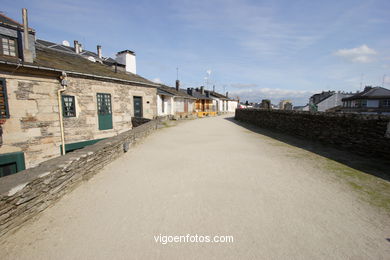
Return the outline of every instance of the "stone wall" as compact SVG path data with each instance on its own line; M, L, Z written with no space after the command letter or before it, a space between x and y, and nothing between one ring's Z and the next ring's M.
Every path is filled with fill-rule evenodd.
M10 117L3 126L3 144L0 148L0 154L23 152L25 157L26 168L33 167L46 160L59 156L61 144L57 92L61 87L58 79L52 76L30 76L6 73L0 72L0 77L6 80ZM155 117L157 110L156 97L157 93L156 88L133 85L75 77L68 77L68 85L63 94L75 96L76 108L76 117L68 117L64 119L65 140L66 144L111 137L128 130L132 128L131 119L133 115L133 96L143 96L143 113L145 117L151 119ZM99 130L98 126L97 103L96 93L111 93L113 128L106 130Z
M58 80L51 78L43 78L14 75L0 73L0 78L5 78L7 91L10 118L7 118L3 126L3 144L0 148L0 154L19 152L23 152L25 157L26 167L32 167L43 161L54 157L60 155L60 130L58 110L57 91L60 86Z
M318 112L316 113L297 111L265 110L259 109L236 109L235 119L241 121L253 124L259 127L278 131L316 141L365 156L390 159L390 116L378 115L366 115L346 113L326 113Z
M124 148L136 144L141 138L145 137L155 130L158 126L159 120L152 120L133 129L84 148L44 162L38 166L0 179L0 237L11 230L17 228L51 205L66 193L73 189L80 181L89 179L106 165L124 153Z

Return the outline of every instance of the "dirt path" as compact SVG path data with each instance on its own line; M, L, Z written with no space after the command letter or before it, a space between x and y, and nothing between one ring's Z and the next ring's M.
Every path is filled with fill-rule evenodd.
M222 258L239 259L390 259L390 221L387 216L365 202L347 185L337 181L337 176L322 167L323 158L303 150L250 131L222 117L182 122L178 126L161 129L87 182L80 186L42 214L37 220L25 226L1 244L0 259L151 259L155 258L176 259L218 259ZM234 237L234 243L156 243L154 237L160 235L229 235Z

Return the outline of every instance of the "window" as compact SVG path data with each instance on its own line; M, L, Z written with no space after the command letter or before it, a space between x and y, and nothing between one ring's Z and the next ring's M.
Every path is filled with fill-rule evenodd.
M363 100L365 99L361 100L361 107L367 107L367 100Z
M17 48L16 39L15 39L1 35L0 38L1 42L0 43L0 54L10 56L17 56Z
M162 108L162 113L166 112L164 111L165 107L164 100L165 102L164 97L165 96L161 96Z
M0 79L0 118L9 118L8 102L7 98L6 83L5 79Z
M75 97L73 96L63 95L62 97L63 115L65 117L75 117L76 115L75 101Z
M382 101L382 107L389 108L390 108L390 99L386 99Z
M98 110L98 114L101 115L110 115L111 113L111 95L109 94L102 93L98 93L97 96Z

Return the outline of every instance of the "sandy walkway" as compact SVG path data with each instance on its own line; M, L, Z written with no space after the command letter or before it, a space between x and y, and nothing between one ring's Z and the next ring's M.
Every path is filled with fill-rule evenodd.
M358 199L356 194L345 185L339 183L314 160L308 160L310 153L250 131L223 118L219 117L184 122L175 127L164 128L147 138L145 142L105 168L102 172L67 195L53 207L45 211L37 220L27 225L11 236L1 245L0 259L149 259L153 258L180 259L218 259L222 258L241 259L390 259L390 220L370 206ZM173 243L165 245L155 242L154 237L160 235L230 235L234 237L234 243Z

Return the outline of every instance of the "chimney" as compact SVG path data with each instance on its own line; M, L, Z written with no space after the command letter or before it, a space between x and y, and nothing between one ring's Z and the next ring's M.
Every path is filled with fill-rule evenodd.
M226 92L226 96L228 99L228 92Z
M201 94L204 95L204 87L202 86L201 85L200 90Z
M210 96L210 92L208 90L206 93L206 97L209 97Z
M129 50L123 50L125 51L118 52L116 55L116 61L121 64L125 65L125 68L126 72L130 72L136 74L136 56L134 52Z
M176 80L176 91L179 91L180 87L180 81L178 80Z
M193 88L187 88L187 93L192 96L193 92Z
M76 53L79 54L80 52L80 46L77 40L74 40L74 48Z
M102 59L102 49L101 45L97 45L97 52L99 59Z
M213 92L215 92L215 85L213 85Z
M29 48L29 39L28 24L27 9L25 8L22 9L23 27L23 61L26 62L32 63L33 61L33 56L32 52Z

